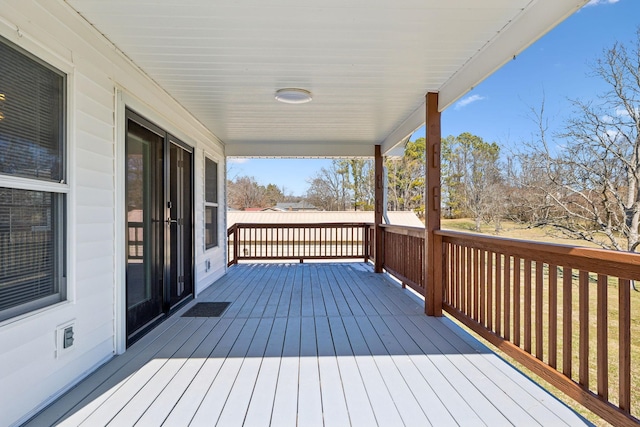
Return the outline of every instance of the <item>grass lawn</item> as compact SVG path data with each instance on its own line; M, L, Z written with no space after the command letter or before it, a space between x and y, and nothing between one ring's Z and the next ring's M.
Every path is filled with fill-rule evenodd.
M618 393L618 281L610 277L607 288L608 312L608 350L609 396L612 403L617 403ZM631 333L632 345L631 382L632 414L640 418L640 292L631 290ZM551 231L539 228L530 229L518 224L508 222L503 224L503 229L498 235L502 237L563 244L594 247L586 242L575 241L552 235ZM596 322L597 278L591 274L589 282L589 382L590 390L596 390L596 359L597 344ZM578 353L579 342L578 333L579 327L578 308L578 272L573 270L572 287L573 312L572 317L572 378L577 381L579 364ZM497 351L503 357L512 363L580 413L596 425L609 425L604 420L589 411L501 352ZM544 275L541 307L543 312L542 338L543 342L543 359L546 363L549 358L549 351L547 326L549 317L548 265L541 266ZM513 323L516 315L513 311L513 278L516 271L520 272L520 333L521 341L520 346L524 349L524 309L525 305L524 282L524 262L518 268L511 265L511 287L512 311L511 328L513 338ZM558 306L557 311L558 345L557 357L558 370L562 371L562 346L563 338L562 303L563 299L562 278L562 271L558 271L558 280L557 296ZM442 220L442 228L473 233L474 222L468 219ZM536 262L530 274L534 275L532 282L530 312L532 317L531 339L533 352L535 355L536 326L533 314L535 306L535 274ZM493 226L483 225L482 234L496 235Z

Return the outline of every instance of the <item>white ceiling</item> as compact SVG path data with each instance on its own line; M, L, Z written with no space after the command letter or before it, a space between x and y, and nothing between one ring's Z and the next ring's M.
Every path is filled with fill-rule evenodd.
M65 0L224 142L227 156L322 156L373 155L373 145L381 144L386 152L424 123L424 95L430 91L440 92L440 108L444 109L496 69L583 5L586 0L136 0ZM285 105L274 100L275 90L285 87L300 87L313 92L313 102L301 105Z

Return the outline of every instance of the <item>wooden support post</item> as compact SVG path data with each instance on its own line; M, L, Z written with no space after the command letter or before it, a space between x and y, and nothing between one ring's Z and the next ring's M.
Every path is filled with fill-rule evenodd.
M426 280L425 311L428 316L442 316L443 284L443 262L442 241L441 237L434 234L435 230L440 230L441 203L440 192L441 166L440 157L441 135L441 117L438 108L438 93L429 92L426 96L426 178L425 211L426 231L425 246L425 268Z
M234 225L233 235L234 237L234 259L233 257L234 264L237 264L239 259L239 231L237 225Z
M386 202L384 199L384 191L383 162L380 145L375 145L375 157L374 161L375 173L375 206L374 219L375 241L374 266L374 271L377 273L382 273L384 262L384 249L383 230L381 226L383 219L383 207Z

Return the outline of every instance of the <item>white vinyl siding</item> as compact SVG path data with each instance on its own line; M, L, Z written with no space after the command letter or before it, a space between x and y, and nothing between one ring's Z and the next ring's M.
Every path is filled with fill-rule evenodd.
M118 272L124 260L124 245L117 240L124 235L124 208L119 183L122 179L118 156L125 142L119 117L127 104L195 149L195 283L196 293L202 291L225 272L224 235L220 233L219 247L204 252L203 184L205 151L224 169L224 149L221 143L170 96L110 45L108 41L65 3L45 0L5 0L0 11L0 35L67 76L67 184L47 183L42 190L65 187L67 202L67 301L0 322L0 415L0 426L19 424L118 352L123 333L118 326L122 316L122 293L124 282ZM56 327L74 321L74 343L72 350L61 355L56 352ZM220 202L220 218L226 209ZM118 91L124 96L116 97Z

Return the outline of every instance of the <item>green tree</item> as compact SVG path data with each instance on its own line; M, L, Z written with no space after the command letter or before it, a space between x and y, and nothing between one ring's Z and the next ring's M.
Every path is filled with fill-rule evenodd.
M274 207L277 203L285 201L286 197L281 189L277 185L269 183L265 188L264 195L264 204L268 207Z
M501 176L499 163L500 149L496 143L485 142L481 137L465 132L456 137L448 136L442 140L442 176L444 201L446 208L454 217L465 216L471 216L475 221L475 227L478 232L482 221L496 221L496 228L499 229L499 220L502 216L503 196L503 181Z
M351 179L348 185L351 192L353 209L357 211L360 210L373 210L374 201L373 200L373 164L371 160L365 159L349 159L348 163Z
M390 210L404 211L413 210L418 216L423 217L424 213L425 157L425 138L421 138L406 143L404 153L401 158L388 158L385 163L387 171L387 205Z

